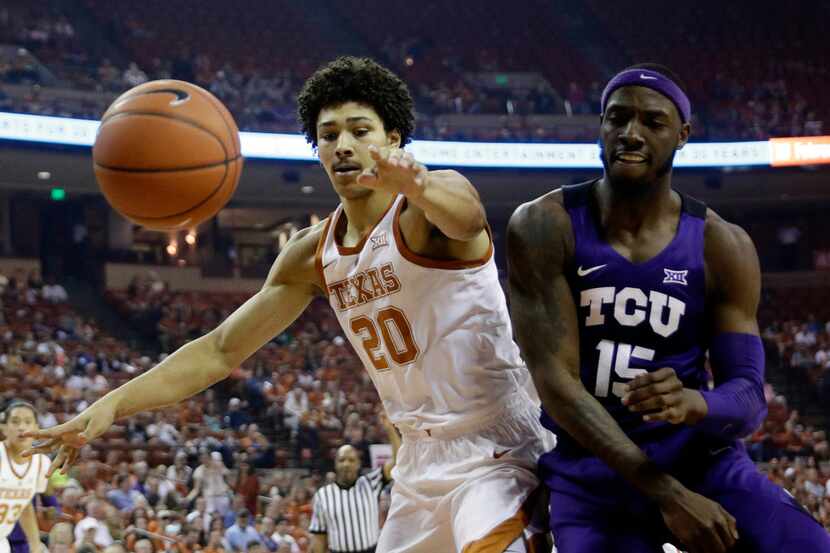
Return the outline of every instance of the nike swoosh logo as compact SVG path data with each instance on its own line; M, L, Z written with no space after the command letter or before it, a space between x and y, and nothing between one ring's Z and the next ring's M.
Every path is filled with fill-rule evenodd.
M651 76L646 75L641 73L640 76L641 79L648 80L658 80L657 77Z
M163 89L158 89L149 91L143 94L154 94L165 93L174 95L176 99L171 101L170 104L172 106L178 105L188 100L190 96L188 92L184 90L175 88L165 88Z
M577 270L577 275L582 277L601 269L608 265L604 264L602 265L595 266L587 269L583 269L580 265Z
M493 458L495 459L499 459L513 450L511 449L507 449L507 450L500 452L494 452L493 454Z

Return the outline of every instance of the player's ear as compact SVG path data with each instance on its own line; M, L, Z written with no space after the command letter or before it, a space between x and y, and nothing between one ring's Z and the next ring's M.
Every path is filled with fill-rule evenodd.
M680 131L678 145L676 149L679 150L685 146L689 139L691 132L691 124L687 122L682 124Z
M397 130L392 130L387 133L387 145L395 147L401 147L401 133Z

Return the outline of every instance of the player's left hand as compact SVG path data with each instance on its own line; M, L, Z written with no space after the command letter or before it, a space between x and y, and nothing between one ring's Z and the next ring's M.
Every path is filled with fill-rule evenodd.
M622 402L632 412L644 413L643 418L645 422L664 421L674 424L693 424L705 415L707 408L703 396L696 390L685 388L673 369L666 367L656 371L639 375L628 383Z
M422 193L424 184L427 178L428 170L424 165L416 161L411 153L396 147L378 147L371 144L368 148L370 157L375 161L375 166L365 170L357 177L357 183L361 186L403 194L410 199L417 199Z

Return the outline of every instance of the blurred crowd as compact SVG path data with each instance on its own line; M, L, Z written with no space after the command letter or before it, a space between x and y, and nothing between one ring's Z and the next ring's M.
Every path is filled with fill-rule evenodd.
M176 408L132 417L83 450L79 463L66 475L53 476L50 493L59 498L59 507L43 507L38 511L42 530L49 533L50 551L125 553L192 553L199 550L211 553L295 553L307 551L313 491L333 480L332 463L335 447L348 442L360 450L367 469L372 457L371 445L385 442L377 396L359 361L344 340L327 304L314 303L300 320L235 371L231 378ZM112 388L150 368L165 352L154 358L136 352L72 309L69 295L59 283L44 284L37 271L16 271L0 277L2 293L0 400L18 396L36 403L44 428L66 420ZM830 530L830 449L825 431L806 423L784 396L767 383L768 419L746 442L750 455L769 476L788 490ZM109 300L134 324L153 324L166 353L209 330L245 299L240 295L172 291L154 272L138 274L125 291L109 293ZM785 353L799 344L810 344L812 355L824 359L828 326L814 322L770 325L763 334L769 345Z
M69 18L41 13L28 19L21 14L0 7L0 41L21 47L0 51L0 110L98 119L116 94L149 80L175 78L194 82L211 91L229 107L242 130L274 132L297 132L295 96L314 64L311 60L272 70L253 67L248 63L219 62L206 52L177 51L166 58L155 57L142 64L132 60L119 65L107 58L92 56L83 48ZM509 86L506 72L502 80L479 78L482 70L492 74L506 71L491 61L477 60L474 67L464 67L449 54L439 65L443 70L426 76L415 72L407 78L418 110L416 138L429 139L514 141L593 140L596 130L594 123L565 129L541 121L534 115L583 115L599 113L602 84L598 79L569 81L557 91L543 77L521 87ZM701 140L759 140L774 136L820 135L825 131L822 110L825 106L811 104L806 93L778 73L749 83L738 74L723 71L705 81L691 98L694 110L694 138ZM421 40L414 38L399 44L381 46L380 59L407 76L407 65L415 62ZM44 94L46 86L60 86L101 93L68 103L62 96ZM489 114L504 117L488 125L469 124L441 117L456 114ZM118 28L129 37L146 37L150 31L136 19L129 19ZM819 74L809 60L793 60L794 74ZM2 91L2 83L29 85L26 94L12 96Z
M360 451L366 469L372 461L371 445L387 442L379 417L380 408L373 387L355 355L336 332L337 324L326 304L314 304L299 321L235 371L229 379L177 408L132 417L83 450L79 462L66 476L56 475L51 480L52 493L59 498L59 508L45 507L38 511L42 530L50 533L50 551L97 552L114 544L134 553L207 551L211 552L296 553L307 550L312 495L321 485L333 481L333 459L336 447L348 442ZM43 284L37 272L18 270L0 277L2 307L0 325L0 402L16 396L33 402L39 411L41 426L48 427L66 420L115 387L149 369L164 353L155 358L134 351L73 309L66 290L58 284ZM170 351L216 320L196 315L212 301L208 295L172 293L149 277L135 280L128 309L137 312L156 302L153 295L162 294L163 313L160 328L169 320L188 329L184 334L172 333L166 338ZM237 298L233 296L225 309L216 304L210 317L222 317Z

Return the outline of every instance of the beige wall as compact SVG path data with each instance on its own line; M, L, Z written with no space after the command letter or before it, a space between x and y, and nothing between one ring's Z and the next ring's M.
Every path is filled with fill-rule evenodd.
M127 288L132 278L137 275L144 275L151 271L155 272L163 281L167 282L171 290L183 290L217 292L245 292L252 293L258 290L262 285L262 280L258 279L230 278L206 278L202 277L199 269L195 267L175 267L127 264L107 263L105 269L107 289L122 290Z
M23 269L27 275L33 269L40 269L40 260L36 258L11 258L0 257L0 273L9 276L17 269Z

